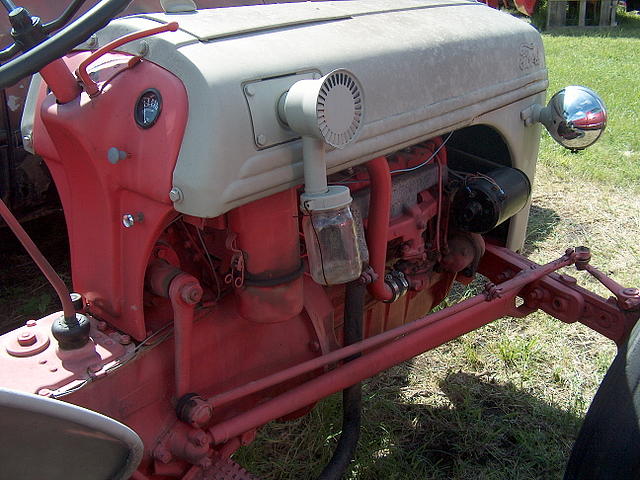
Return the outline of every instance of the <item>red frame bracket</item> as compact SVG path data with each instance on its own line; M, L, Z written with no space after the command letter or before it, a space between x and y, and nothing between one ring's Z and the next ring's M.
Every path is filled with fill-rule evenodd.
M520 307L520 311L526 315L540 309L552 316L566 323L580 322L619 344L625 340L640 314L639 309L625 310L619 305L617 299L605 299L579 286L573 276L551 273L532 283L526 285L519 296L524 300L524 304ZM487 252L483 258L479 270L494 282L501 282L513 277L522 271L535 268L537 264L507 249L493 245L487 245ZM580 252L577 248L576 263L580 258ZM632 290L620 287L621 291ZM601 278L606 276L599 271Z

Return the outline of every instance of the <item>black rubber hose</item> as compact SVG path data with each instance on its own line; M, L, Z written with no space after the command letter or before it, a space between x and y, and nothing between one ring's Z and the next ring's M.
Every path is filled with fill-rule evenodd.
M343 414L342 431L338 443L331 459L318 478L318 480L338 480L342 478L354 455L360 435L361 419L361 382L342 390ZM347 284L345 299L343 331L345 346L362 340L362 328L365 292L365 285L357 280ZM358 358L358 354L344 360L348 361Z

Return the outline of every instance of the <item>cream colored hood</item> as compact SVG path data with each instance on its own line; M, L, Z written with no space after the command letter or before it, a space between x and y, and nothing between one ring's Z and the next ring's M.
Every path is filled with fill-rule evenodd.
M364 91L364 127L357 141L343 150L329 151L327 158L331 173L455 128L468 125L480 116L544 91L548 84L541 39L536 30L521 21L476 2L457 0L447 1L371 0L303 3L227 8L192 13L139 15L116 20L98 34L99 45L124 34L173 21L178 21L181 30L144 39L148 46L147 58L172 72L184 82L189 98L189 121L174 174L174 186L180 189L184 198L174 205L178 211L197 216L214 217L232 208L302 182L301 141L277 121L276 108L278 97L296 80L322 75L337 68L347 68L360 80ZM129 44L125 50L138 54L140 41Z

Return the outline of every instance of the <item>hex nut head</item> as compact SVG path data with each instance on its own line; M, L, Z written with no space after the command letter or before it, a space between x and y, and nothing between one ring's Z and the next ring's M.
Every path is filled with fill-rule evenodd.
M183 194L181 190L177 187L173 187L170 191L169 193L169 197L172 202L177 203L181 202L183 199Z
M124 214L122 217L122 223L125 228L130 228L134 226L135 222L135 217L131 214Z

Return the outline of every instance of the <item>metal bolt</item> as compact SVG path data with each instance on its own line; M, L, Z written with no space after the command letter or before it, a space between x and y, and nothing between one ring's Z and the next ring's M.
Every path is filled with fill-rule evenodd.
M172 456L170 452L166 448L162 446L159 446L155 449L154 454L154 458L164 464L168 464L172 460Z
M267 139L266 135L262 134L259 134L256 139L256 143L260 146L264 146L267 142Z
M255 88L251 85L246 85L245 87L245 91L246 95L250 96L254 96L255 94Z
M567 301L561 298L554 298L552 302L552 308L558 312L563 313L561 312L565 312L567 308Z
M22 137L24 147L31 147L32 143L32 136L31 134L27 134Z
M191 430L188 436L190 441L195 445L199 447L206 446L210 440L208 435L204 431L200 430Z
M196 406L192 407L188 413L189 422L193 425L204 426L210 421L212 417L213 411L212 407L202 400L200 399L196 399Z
M625 295L632 296L636 296L640 295L640 290L637 288L626 288L621 292Z
M92 49L97 47L98 45L98 39L96 35L94 33L87 41L87 46Z
M42 365L46 364L47 363L47 359L40 359L38 363Z
M541 300L543 299L545 295L543 290L539 288L535 288L534 290L530 292L529 296L531 300Z
M130 336L125 334L126 335L121 335L119 339L119 343L123 345L127 345L131 343L131 339Z
M123 160L129 156L126 151L120 150L116 147L110 147L107 152L107 161L113 165L116 165L119 161Z
M608 315L604 314L601 314L597 320L599 324L600 325L604 327L609 327L611 324L611 319Z
M144 217L145 216L141 213L134 214L128 213L127 213L122 216L122 223L125 228L129 228L133 227L136 223L140 223L143 221Z
M575 265L576 269L580 271L586 269L589 262L591 258L591 253L589 247L580 246L575 248ZM567 255L571 254L570 249L567 250Z
M135 217L131 214L124 214L122 217L122 223L125 228L129 228L134 226L135 222Z
M37 324L36 320L31 319L33 320L27 320L26 325L28 327L33 327L37 326Z
M200 301L202 297L203 291L200 286L195 284L187 285L183 288L181 293L182 299L188 304L194 304Z
M146 56L149 52L149 45L145 40L141 41L139 45L138 52L140 56Z
M36 337L35 333L29 332L30 331L26 331L18 334L18 342L20 346L29 346L35 344L37 340Z
M177 203L182 201L183 199L183 192L178 187L174 187L170 190L169 195L169 197L172 202Z
M53 373L57 372L58 368L56 367L52 367L48 370L52 373Z

